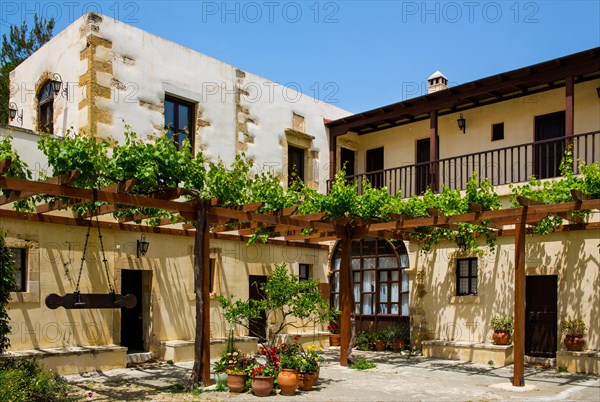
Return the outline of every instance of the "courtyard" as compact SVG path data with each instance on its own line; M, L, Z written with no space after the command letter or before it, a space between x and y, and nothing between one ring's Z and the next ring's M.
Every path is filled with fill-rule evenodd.
M375 352L353 351L353 359L365 358L377 364L377 368L361 371L339 366L339 348L329 348L324 351L325 359L321 367L319 380L311 391L303 392L297 391L295 396L283 396L273 393L269 398L276 400L317 401L475 401L507 400L600 401L600 377L560 372L555 369L528 367L525 371L525 387L515 387L511 386L512 366L496 367L491 362L487 365L426 358L422 356L407 356L389 352ZM236 400L261 400L250 392L239 394L215 391L215 384L201 392L189 393L183 390L192 368L192 362L170 364L159 362L102 372L66 376L67 381L74 386L74 393L88 400L101 401L125 400L136 401L180 401L203 400L213 401Z

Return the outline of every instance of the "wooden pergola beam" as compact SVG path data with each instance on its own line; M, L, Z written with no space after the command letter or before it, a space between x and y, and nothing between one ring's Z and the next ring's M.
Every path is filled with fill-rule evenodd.
M71 198L75 198L100 201L125 205L135 207L144 207L162 209L179 212L193 212L194 208L192 203L163 200L104 191L96 191L92 190L42 182L33 182L28 180L5 177L0 177L0 188L49 195Z

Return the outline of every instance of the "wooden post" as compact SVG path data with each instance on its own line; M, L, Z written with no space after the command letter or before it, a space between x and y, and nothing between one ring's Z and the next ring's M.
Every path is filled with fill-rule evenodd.
M340 366L348 366L348 355L350 348L351 333L352 329L351 327L352 291L350 284L350 264L351 242L350 229L345 225L337 230L341 238L341 255L339 275L340 287L340 305L341 309L340 324L341 330L340 345Z
M525 243L527 207L523 207L521 219L515 226L515 289L514 312L514 337L513 341L514 365L514 369L513 386L524 386L524 365L525 343L525 285L526 280L525 269Z
M330 134L329 149L329 179L330 181L335 178L337 161L337 136Z
M430 112L430 161L435 161L439 159L438 140L438 118L437 111L435 110ZM429 185L432 191L437 192L438 188L438 164L432 162L429 166L429 175L430 181Z
M566 79L565 93L566 97L565 118L565 136L569 137L574 135L574 85L573 76L567 76Z
M194 283L196 306L196 324L194 354L194 363L190 380L190 388L201 382L206 386L210 385L210 319L209 315L210 291L210 278L209 245L210 239L207 218L207 212L208 204L204 202L197 206L195 223L196 231L194 245Z

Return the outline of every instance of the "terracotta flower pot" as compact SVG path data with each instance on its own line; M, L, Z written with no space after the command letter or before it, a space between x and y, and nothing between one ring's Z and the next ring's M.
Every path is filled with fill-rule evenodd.
M230 392L239 393L244 392L247 378L247 374L236 374L228 373L227 383L228 389L229 387Z
M330 334L329 336L329 340L330 346L340 346L340 334Z
M376 352L377 351L384 351L385 349L385 341L383 340L377 340L375 343Z
M280 394L288 396L292 396L294 395L299 382L297 370L289 369L282 369L278 376L278 384L281 390Z
M585 339L584 339L583 335L566 335L563 341L563 343L565 347L568 351L582 351L584 347L585 343Z
M298 387L300 390L307 391L311 390L314 384L315 377L316 377L315 373L300 373L299 376L299 382Z
M405 340L401 339L393 339L392 342L392 347L394 352L400 352L405 348L406 344Z
M257 396L269 396L273 390L274 382L274 376L270 376L266 377L259 376L255 377L252 377L251 385L253 394Z
M506 331L499 330L495 330L492 336L493 342L496 345L507 345L510 343L511 337L510 332Z

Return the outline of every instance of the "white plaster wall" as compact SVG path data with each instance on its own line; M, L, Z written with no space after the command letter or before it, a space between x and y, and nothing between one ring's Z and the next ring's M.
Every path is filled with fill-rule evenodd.
M50 175L51 173L49 169L46 156L38 149L37 144L40 137L33 132L16 128L8 127L0 127L0 139L4 137L11 136L12 138L11 144L14 149L18 151L20 158L27 164L33 175L32 177L35 181L44 175Z
M19 111L23 110L23 120L22 124L15 119L9 123L14 126L37 131L36 84L42 75L46 73L56 73L60 74L64 83L68 83L69 91L68 100L60 94L55 97L54 108L54 134L63 136L67 130L73 128L76 132L80 126L80 113L78 105L84 95L78 84L80 75L84 73L87 68L87 62L80 60L80 51L85 47L85 42L80 39L80 29L84 22L85 16L77 20L55 36L25 61L18 66L10 75L10 102L15 102Z

